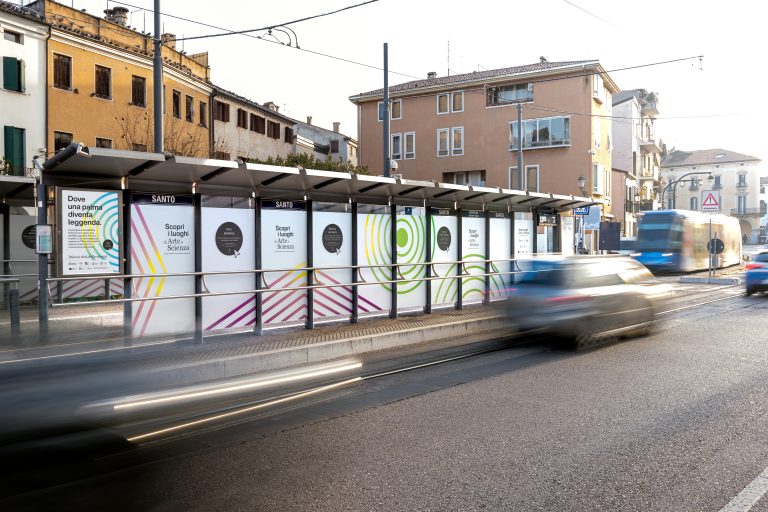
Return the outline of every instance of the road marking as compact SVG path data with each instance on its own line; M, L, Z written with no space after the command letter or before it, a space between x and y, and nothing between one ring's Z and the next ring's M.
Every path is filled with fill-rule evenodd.
M750 510L764 495L768 489L768 468L767 468L759 475L746 487L725 506L718 512L745 512Z
M0 364L11 364L50 359L78 356L122 350L131 349L174 343L177 340L169 340L165 341L155 342L120 347L116 347L104 349L78 352L63 354L59 354L47 356L34 357L30 358L0 361Z

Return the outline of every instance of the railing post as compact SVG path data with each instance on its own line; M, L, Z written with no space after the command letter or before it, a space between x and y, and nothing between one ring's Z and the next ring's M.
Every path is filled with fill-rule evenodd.
M463 224L462 220L463 212L460 207L456 209L457 227L456 239L457 251L457 277L457 299L455 305L455 309L459 310L463 310L463 272L464 268L463 263L463 250L462 246L463 240L462 233L463 235Z
M254 289L258 292L255 293L254 330L255 335L262 335L263 331L262 298L264 294L259 292L262 288L263 275L262 271L262 245L261 241L262 235L261 219L262 215L262 197L255 197L255 204L254 216L255 228L255 278Z
M196 274L194 278L194 283L195 297L194 301L195 307L194 343L203 343L203 298L201 295L203 291L202 260L202 217L201 213L202 205L202 197L200 193L196 191L193 195L194 221L194 267Z
M307 286L310 287L314 285L314 273L312 269L314 266L313 235L313 200L306 200L306 222L307 264ZM305 324L306 329L314 329L314 290L311 288L307 288L307 316Z
M357 266L359 261L358 256L358 204L356 201L351 203L351 232L351 245L352 249L351 253L352 273L351 271L352 294L352 312L350 318L350 323L357 324L359 316L359 288L357 284L358 280L358 271Z
M0 213L3 217L3 224L2 226L3 238L2 259L4 260L3 265L3 275L6 276L12 273L10 258L10 206L4 203L0 205ZM9 305L11 287L9 282L4 281L3 286L3 303Z
M534 255L538 253L538 210L534 210L532 213L532 218L533 216L532 223L533 227L532 230L532 242L531 240L532 248L532 252Z
M431 266L433 249L432 230L432 207L427 205L425 209L426 218L425 241L425 258L426 268L425 277L428 279L425 281L426 287L426 299L424 309L424 314L431 314L432 310L432 264Z
M398 314L397 280L399 276L397 265L397 244L396 235L397 229L396 225L397 217L397 208L393 201L390 201L390 239L391 261L392 265L391 270L391 304L389 318L397 318Z
M9 308L11 328L11 335L14 341L20 336L20 317L19 294L19 288L13 288L9 290Z
M123 293L124 299L132 299L132 292L133 281L130 276L132 273L132 255L131 250L132 242L131 210L132 211L130 191L125 190L122 195L123 221L123 238L122 242L124 262ZM123 323L124 345L130 345L133 332L132 303L129 300L123 303Z

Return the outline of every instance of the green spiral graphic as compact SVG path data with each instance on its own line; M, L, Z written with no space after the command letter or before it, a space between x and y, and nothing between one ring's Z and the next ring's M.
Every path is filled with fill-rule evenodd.
M424 261L425 251L425 220L423 216L404 215L398 217L396 223L397 259L398 263L420 263ZM401 266L399 271L405 279L417 279L426 275L425 267L421 265ZM424 281L405 281L398 284L398 294L406 294L418 289L423 285Z

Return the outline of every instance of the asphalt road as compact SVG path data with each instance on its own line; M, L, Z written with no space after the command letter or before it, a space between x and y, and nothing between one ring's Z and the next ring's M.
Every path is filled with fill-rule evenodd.
M768 297L735 297L667 315L653 335L580 353L561 350L545 342L535 342L466 359L356 383L302 400L212 425L217 427L142 447L131 456L146 463L5 504L10 509L68 507L143 510L385 511L398 510L567 510L718 511L730 503L731 510L751 510L730 502L768 467ZM373 372L383 364L381 358L367 362L364 371ZM768 510L768 497L750 509ZM718 298L733 292L723 288ZM751 496L760 496L760 486Z

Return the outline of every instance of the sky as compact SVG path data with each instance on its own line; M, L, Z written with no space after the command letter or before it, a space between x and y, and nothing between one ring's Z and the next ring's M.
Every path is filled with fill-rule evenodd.
M296 36L272 32L282 44L264 32L182 41L176 45L191 54L208 50L213 83L261 103L272 101L280 106L280 112L302 121L312 115L314 124L330 129L337 120L346 135L357 137L357 110L348 97L383 87L383 43L389 43L389 85L425 78L431 70L440 76L535 63L542 55L550 61L597 59L621 89L644 88L659 94L656 134L669 148L689 150L723 148L763 159L762 172L768 175L768 143L761 129L768 114L768 104L760 94L768 77L760 58L765 38L768 3L759 1L663 0L632 2L609 0L560 0L460 2L429 0L382 0L327 16L288 25ZM217 3L185 0L160 0L164 31L186 38L223 32L219 30L166 16L173 15L235 31L272 26L358 4L367 0L294 0L283 2L252 0L221 0ZM133 0L128 4L109 1L109 6L124 5L132 10L128 24L140 30L152 31L152 0ZM63 0L76 7L101 16L108 0ZM655 63L684 59L667 65Z

